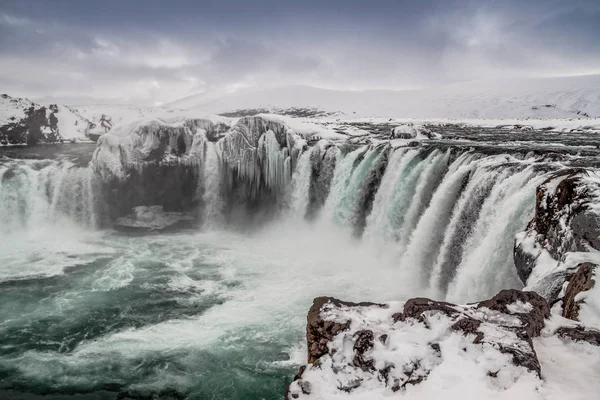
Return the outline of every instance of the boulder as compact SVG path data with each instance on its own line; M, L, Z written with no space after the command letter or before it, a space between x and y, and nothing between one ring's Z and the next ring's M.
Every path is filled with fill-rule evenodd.
M577 299L578 295L582 292L592 289L595 285L594 276L594 272L597 267L595 264L587 263L583 263L578 266L577 271L569 280L563 299L563 317L577 321L579 320L579 312L581 301Z
M195 222L195 218L188 214L180 212L165 212L162 206L139 206L134 208L132 213L124 217L118 218L114 224L115 229L126 232L139 233L159 231L169 231L192 227Z
M317 398L332 398L344 393L373 391L382 395L409 390L412 385L425 385L431 373L438 368L444 370L443 359L460 359L464 367L480 369L489 377L491 386L499 376L504 378L498 390L503 390L523 377L530 374L538 380L541 375L541 367L531 340L539 335L551 310L544 298L532 292L505 290L488 300L475 304L463 306L421 298L410 299L404 303L377 304L373 303L351 303L328 297L317 297L308 313L307 328L308 365L303 365L286 392L286 399Z

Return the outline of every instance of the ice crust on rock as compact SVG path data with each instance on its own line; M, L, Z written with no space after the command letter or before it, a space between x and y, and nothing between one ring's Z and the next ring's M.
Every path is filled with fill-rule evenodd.
M463 398L524 399L544 399L539 394L546 385L534 345L533 339L540 336L545 319L551 315L545 299L534 293L508 290L483 303L461 306L420 298L384 304L362 303L347 303L331 298L316 298L308 319L307 334L310 364L304 365L286 392L286 399L377 399L401 394L410 399ZM317 342L320 350L319 358L312 351ZM319 310L318 319L315 315L315 306Z

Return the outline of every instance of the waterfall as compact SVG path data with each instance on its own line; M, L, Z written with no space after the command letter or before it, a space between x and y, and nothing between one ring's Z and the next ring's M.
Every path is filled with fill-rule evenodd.
M67 161L53 161L20 160L3 162L0 166L0 229L5 233L19 229L34 228L42 224L54 223L63 218L85 227L92 228L98 227L102 222L104 212L99 183L91 169L78 167Z
M217 227L223 225L223 213L224 201L222 197L222 187L221 183L222 177L221 162L217 148L215 144L211 142L206 142L205 155L203 165L204 191L202 199L204 204L204 224L208 227Z
M361 222L361 213L369 211L360 207L368 201L367 196L375 193L370 187L378 177L377 170L382 166L385 149L374 146L366 146L355 150L342 159L334 174L331 191L324 208L324 217L339 225L357 227Z
M312 154L314 147L302 153L297 164L295 173L293 174L291 187L290 212L293 218L294 217L304 218L308 210L310 199L310 190L312 170L311 162Z
M416 280L422 283L427 280L431 266L440 248L449 219L457 198L465 184L473 167L471 164L459 165L464 161L460 158L455 161L454 165L458 164L454 171L447 174L433 196L429 205L420 219L410 238L408 245L401 260L403 267L414 271L413 275Z
M455 276L448 289L448 298L452 300L457 299L480 299L507 286L521 286L513 264L512 253L515 234L523 228L531 218L535 204L535 189L546 177L534 171L533 164L525 168L504 179L498 180L492 189L491 193L485 199L477 222L462 251L465 256L458 267Z
M360 147L341 156L336 166L330 192L324 206L323 218L356 235L357 216L368 212L362 241L366 244L388 251L417 287L437 298L446 298L456 302L484 298L505 287L521 287L512 260L512 248L514 235L525 226L532 215L535 199L535 188L546 176L546 171L557 167L537 158L520 159L507 155L486 155L472 151L453 149L420 149L400 148L392 151L387 160L384 174L375 190L371 207L361 211L363 204L359 201L373 186L369 178L384 153L376 146L369 145ZM535 167L544 164L546 169Z
M66 160L43 161L33 160L4 161L0 165L0 231L5 232L68 220L89 229L105 225L108 206L123 198L121 215L137 205L163 205L167 208L184 211L195 208L207 229L224 228L237 222L251 227L277 216L335 226L340 235L348 235L391 258L417 288L436 298L444 298L457 302L484 298L505 287L521 287L512 262L513 235L524 228L533 214L536 187L550 171L561 168L560 164L544 161L542 156L494 155L460 147L443 147L393 148L388 143L336 146L324 140L310 147L300 141L290 149L280 143L272 130L268 130L232 165L225 158L223 141L210 141L204 130L195 133L187 163L149 164L129 172L136 178L117 186L117 190L100 182L93 169L78 167Z
M367 220L367 226L365 232L365 238L372 242L385 242L394 236L394 221L402 216L397 212L399 208L394 206L393 198L404 192L403 187L407 176L418 162L412 162L419 153L417 150L397 149L390 158L388 166L384 175L379 189L376 194L372 211Z

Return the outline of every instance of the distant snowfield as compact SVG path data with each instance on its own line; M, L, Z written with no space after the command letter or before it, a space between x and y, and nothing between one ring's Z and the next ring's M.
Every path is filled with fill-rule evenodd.
M427 89L404 91L350 91L330 90L304 86L292 86L236 93L215 99L206 99L203 95L191 96L167 105L171 107L219 114L235 110L304 107L334 113L340 118L392 118L425 120L531 119L537 120L600 117L600 75L572 77L509 80L489 82L468 82Z
M306 86L290 86L259 90L238 92L217 98L202 94L188 97L161 107L126 105L59 106L58 125L61 137L70 140L89 140L91 136L104 133L114 126L146 118L168 118L178 115L190 117L201 117L218 114L237 116L260 113L288 114L295 117L296 121L325 123L338 121L376 123L385 122L402 124L408 122L421 123L458 123L480 126L526 126L534 129L551 128L557 131L600 131L600 75L571 77L509 80L489 82L467 82L426 89L405 91L392 91L380 90L358 91L329 90ZM26 108L44 106L25 99L2 98L0 102L0 128L24 117ZM107 128L104 120L110 121Z

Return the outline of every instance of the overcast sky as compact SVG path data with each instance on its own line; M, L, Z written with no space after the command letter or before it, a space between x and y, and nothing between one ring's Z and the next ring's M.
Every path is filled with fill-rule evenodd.
M402 89L432 86L466 80L485 80L511 77L554 76L600 73L600 0L472 0L398 0L394 1L314 0L284 1L267 0L207 1L185 0L0 0L0 92L45 101L52 100L69 104L106 103L161 104L200 92L224 93L247 88L300 84L339 89Z

